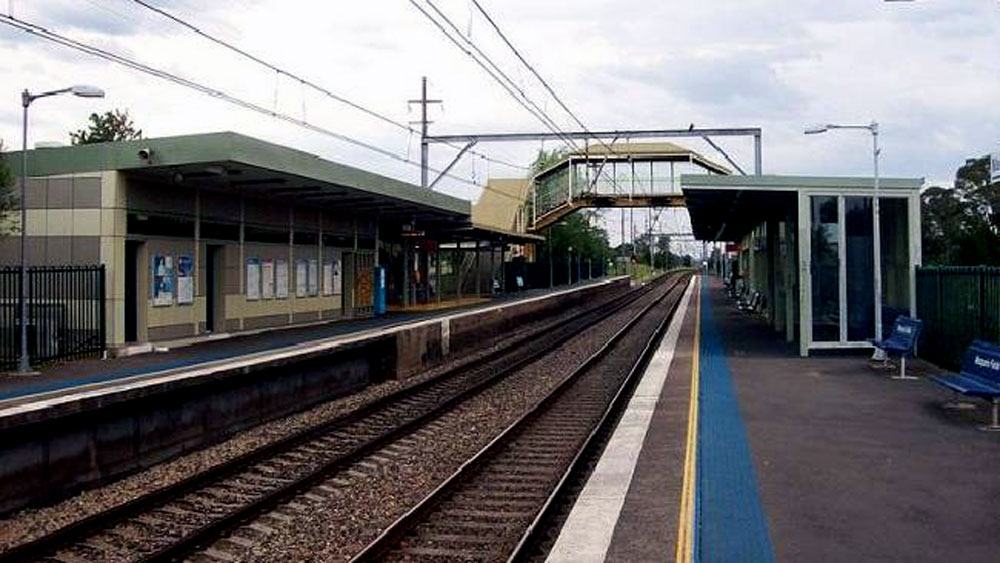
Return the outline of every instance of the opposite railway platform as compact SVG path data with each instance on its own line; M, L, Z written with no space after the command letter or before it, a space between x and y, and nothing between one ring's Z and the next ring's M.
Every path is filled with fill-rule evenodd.
M986 408L946 410L950 394L923 378L913 381L893 380L888 371L872 369L866 356L837 354L803 358L762 320L740 310L726 298L720 279L702 276L693 282L628 408L569 516L547 560L555 562L629 561L771 562L940 561L990 562L1000 560L1000 534L996 534L1000 505L1000 434L977 429L989 419ZM925 375L939 371L931 365L915 361L910 374Z
M153 343L146 352L105 359L92 358L37 367L37 375L23 376L0 374L0 409L4 402L26 402L36 396L69 393L80 387L99 387L132 378L140 378L154 374L192 370L211 364L222 365L294 347L301 347L316 342L333 342L373 335L386 330L543 297L551 294L571 291L604 282L606 277L553 288L533 289L486 298L455 300L405 308L395 307L383 316L339 320L292 327L231 334L221 334Z

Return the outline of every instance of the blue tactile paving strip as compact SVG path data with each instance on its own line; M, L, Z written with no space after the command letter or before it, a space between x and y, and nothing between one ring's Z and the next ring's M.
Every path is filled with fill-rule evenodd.
M774 561L774 553L759 495L757 481L729 365L719 330L714 320L708 284L702 286L701 314L700 377L696 503L696 520L694 528L694 560L706 563L758 562L767 563Z

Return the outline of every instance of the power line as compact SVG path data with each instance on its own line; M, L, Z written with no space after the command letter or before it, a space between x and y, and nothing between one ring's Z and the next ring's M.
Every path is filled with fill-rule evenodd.
M542 85L569 116L583 129L589 133L586 127L578 117L569 108L535 69L522 55L518 50L501 30L498 25L477 0L471 0L481 14L485 17L494 30L515 55L522 64L537 78ZM595 137L598 141L607 146L600 138Z
M455 24L434 5L430 0L426 0L428 5L456 32L453 34L446 29L442 23L414 0L408 0L419 11L454 44L471 58L499 84L500 84L509 95L550 130L558 136L562 137L560 128L532 101L516 85L497 65L470 40L464 37ZM575 143L570 139L561 138L565 144L576 147ZM469 47L464 46L454 35L460 37ZM483 60L476 56L472 50L479 54ZM520 92L520 98L515 91ZM488 61L490 66L483 62ZM490 65L497 70L491 69Z
M249 110L266 115L371 151L406 164L419 167L420 163L388 150L289 115L275 111L189 79L147 65L106 50L64 36L39 25L8 15L0 14L0 22L38 37L103 59L185 87ZM514 199L520 200L501 191L482 186L461 177L448 174L450 178L473 186L503 194Z
M563 101L549 84L526 59L507 37L499 27L492 17L487 13L478 0L472 0L478 11L482 14L498 35L519 60L538 80L565 112L580 126L583 131L603 145L608 153L605 157L605 162L612 151L612 147L601 138L593 134L578 117ZM619 188L616 180L612 179L616 192Z
M186 28L198 35L245 58L250 60L273 71L277 74L285 76L315 90L332 99L348 106L378 120L394 126L410 133L418 133L418 131L407 125L341 96L314 82L282 68L224 40L204 31L185 20L161 8L152 5L143 0L132 0L133 2ZM526 171L527 167L511 163L474 151L468 152L509 167ZM457 149L462 148L449 144L453 148Z

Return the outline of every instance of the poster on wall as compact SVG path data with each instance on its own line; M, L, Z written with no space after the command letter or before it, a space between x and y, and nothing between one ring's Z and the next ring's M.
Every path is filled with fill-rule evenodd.
M251 301L260 299L261 283L260 259L256 258L248 258L246 262L246 298Z
M318 260L314 259L310 259L308 262L308 286L307 288L309 297L318 295Z
M330 261L325 261L323 265L322 274L322 296L328 296L333 295L333 263Z
M171 306L173 301L174 281L173 262L172 256L158 254L154 254L152 260L153 306Z
M275 268L275 294L278 299L287 299L289 295L289 270L287 261L280 259L276 261Z
M262 289L261 293L263 299L272 299L274 296L274 263L273 259L269 258L262 260L261 269Z
M307 277L307 264L306 260L298 260L296 264L296 297L304 297L308 294Z
M180 255L177 259L177 304L190 304L194 302L193 261L190 255Z

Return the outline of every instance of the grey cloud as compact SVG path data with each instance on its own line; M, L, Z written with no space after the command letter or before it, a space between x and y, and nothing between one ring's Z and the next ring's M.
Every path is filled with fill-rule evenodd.
M68 31L72 30L92 32L115 36L126 36L134 33L136 24L127 18L122 11L110 8L103 9L98 5L78 1L66 0L51 3L44 11L44 22L38 22L57 31Z
M744 116L756 116L771 115L799 107L804 101L802 95L783 81L765 55L749 54L735 54L706 59L693 57L666 59L647 65L624 66L608 71L613 75L625 80L639 83L651 88L661 89L696 106L706 106L713 111Z

